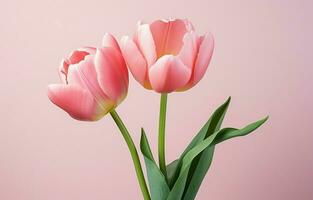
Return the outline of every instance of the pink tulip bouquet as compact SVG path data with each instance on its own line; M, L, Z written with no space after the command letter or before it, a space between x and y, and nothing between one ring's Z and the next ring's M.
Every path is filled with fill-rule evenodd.
M227 127L228 128L220 128L230 102L230 98L217 109L203 126L183 152L179 158L168 164L165 159L165 134L167 99L168 93L181 92L192 88L202 79L209 65L214 49L214 40L212 34L198 35L195 31L193 26L188 20L173 19L169 20L157 20L149 24L139 23L136 31L133 36L123 36L119 42L110 34L105 35L100 48L86 47L75 50L65 59L60 63L59 74L63 84L48 85L48 96L51 101L69 114L73 119L88 121L95 121L100 119L108 113L112 116L122 135L129 149L144 200L190 200L195 199L200 186L211 164L215 146L220 143L231 138L247 135L259 127L266 121L267 117L244 127L240 129ZM145 162L146 176L145 178L137 149L130 134L115 109L127 96L129 81L128 68L136 80L146 89L155 91L160 94L160 105L158 143L158 165L153 155L145 131L141 129L140 149ZM149 186L148 190L147 181Z

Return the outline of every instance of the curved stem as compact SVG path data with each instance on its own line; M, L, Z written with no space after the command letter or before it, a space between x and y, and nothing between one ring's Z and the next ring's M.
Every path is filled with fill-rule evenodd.
M144 200L150 200L150 196L146 183L143 173L140 161L136 148L132 139L127 129L119 116L115 110L112 110L110 113L112 117L119 129L122 134L124 139L127 144L128 147L131 154L132 159L135 167L137 177L142 193L144 197Z
M167 174L165 158L165 133L166 117L167 99L167 94L165 93L163 94L161 94L160 105L159 125L158 147L159 163L160 169L164 175L167 181Z

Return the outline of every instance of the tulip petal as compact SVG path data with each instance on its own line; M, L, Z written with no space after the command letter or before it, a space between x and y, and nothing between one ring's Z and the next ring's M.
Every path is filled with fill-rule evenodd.
M76 64L83 60L84 60L84 58L88 55L90 55L95 54L96 50L94 47L83 47L81 48L80 48L70 53L70 54L67 60L68 64Z
M74 65L70 65L70 67L68 69L67 79L68 85L75 85L88 90L88 88L82 79L80 74L78 64L72 64Z
M74 118L80 120L89 121L94 120L95 107L95 103L90 93L86 90L81 89L80 87L67 85L57 84L53 84L48 86L48 96L49 98L53 103L61 108Z
M86 51L82 50L77 50L73 51L70 55L68 60L69 62L69 64L76 64L83 60L84 60L85 56L89 55L90 53Z
M128 87L128 73L126 65L124 60L120 52L113 48L105 47L97 50L95 57L95 66L97 74L97 79L101 88L106 95L112 100L116 102L117 104L124 99L127 93Z
M149 76L152 87L154 90L160 93L169 93L179 89L183 87L189 81L191 74L191 70L186 66L183 63L180 59L174 56L170 55L165 55L158 59L158 61L150 68L149 72Z
M116 40L113 35L109 34L110 33L105 33L105 34L102 40L102 46L105 47L112 47L118 49L116 50L120 50L119 46Z
M181 51L180 51L178 56L186 66L193 70L199 47L199 38L196 34L195 32L188 32L190 33L186 33L183 39L183 45Z
M137 26L139 27L138 28L135 40L141 52L146 60L148 66L151 66L156 60L157 59L156 50L155 44L148 24L141 24Z
M198 55L195 64L194 70L191 81L191 87L198 83L201 80L205 73L211 60L214 48L214 39L212 34L206 34L203 38L203 39L200 45Z
M59 67L59 75L61 79L61 81L65 84L67 84L67 76L68 72L69 64L67 60L63 59Z
M121 40L120 47L121 45L121 50L125 59L126 62L131 72L134 77L141 85L145 86L150 85L150 83L148 84L147 68L147 64L146 61L138 48L132 39L127 36L123 36Z
M158 58L164 55L170 54L173 55L177 55L179 52L183 44L183 38L186 33L191 29L185 21L186 20L177 19L173 19L175 20L158 20L154 22L150 25L151 32L153 36L154 41Z
M81 61L84 60L87 55L91 55L95 54L96 50L94 47L82 47L84 48L80 48L70 53L69 58L67 59L63 59L59 67L59 74L61 79L63 83L67 84L68 83L67 78L68 70L70 66L70 65L77 64Z
M73 78L73 79L77 76L81 79L82 85L81 83L81 87L88 89L97 101L99 103L103 101L108 101L108 97L101 88L97 79L97 73L95 68L94 59L95 55L90 55L85 58L85 60L80 62L77 66L76 74L70 74L73 75L77 75L73 77L71 77L69 73L69 78ZM73 66L70 66L70 71L72 67ZM69 79L69 84L71 84L70 80Z
M189 32L191 31L195 31L193 24L191 23L192 22L187 19L183 19L184 22L187 30Z

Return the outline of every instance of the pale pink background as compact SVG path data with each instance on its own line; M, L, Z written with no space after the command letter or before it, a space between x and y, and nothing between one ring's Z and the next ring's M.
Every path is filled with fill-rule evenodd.
M201 188L197 199L202 200L276 200L313 199L313 134L312 130L313 108L312 80L313 70L312 48L313 44L313 0L237 0L233 1L179 0L138 1L106 0L2 0L0 7L0 61L1 65L0 92L0 200L90 200L117 199L138 200L141 196L128 151L117 129L109 116L96 123L86 123L73 120L67 114L51 104L46 95L46 85L58 82L57 68L61 58L75 48L85 45L99 46L103 33L110 31L118 36L132 33L138 20L142 19L148 21L161 17L174 17L189 18L201 34L209 30L215 35L216 47L211 65L204 79L194 88L188 92L171 94L169 100L167 136L168 161L178 156L192 136L203 124L211 112L230 95L234 97L224 125L239 127L267 115L271 115L268 123L250 136L229 141L218 146L212 167ZM137 144L139 140L139 130L142 125L146 128L154 150L156 149L157 114L159 96L152 92L144 90L132 78L128 98L118 109L132 133Z

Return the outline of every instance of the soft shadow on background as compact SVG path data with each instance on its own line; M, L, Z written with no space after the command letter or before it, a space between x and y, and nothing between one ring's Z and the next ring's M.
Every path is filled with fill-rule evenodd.
M200 128L211 112L229 96L233 99L224 125L238 127L270 114L268 123L249 136L228 141L218 146L211 170L207 175L198 195L198 200L243 200L248 199L261 200L292 199L313 200L313 135L312 130L313 108L313 93L312 87L313 64L312 55L313 49L312 0L293 1L289 0L243 0L227 1L221 0L157 1L59 0L14 0L1 2L0 15L0 59L1 65L0 94L0 200L63 200L140 199L141 195L127 148L111 118L107 116L98 122L90 123L75 121L62 111L50 103L46 95L47 84L59 82L57 69L60 62L72 49L88 45L99 47L103 33L111 32L119 37L125 34L132 34L139 19L150 21L157 18L171 17L190 18L199 33L210 31L215 35L216 46L211 65L202 81L194 88L184 93L174 93L169 96L167 139L168 162L175 159L193 136ZM159 96L155 93L145 90L132 78L128 97L118 109L138 144L141 125L146 128L150 140L153 140L152 147L156 150L158 107Z

